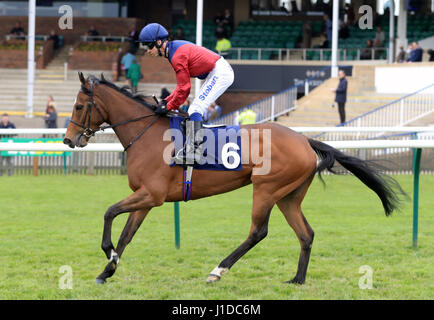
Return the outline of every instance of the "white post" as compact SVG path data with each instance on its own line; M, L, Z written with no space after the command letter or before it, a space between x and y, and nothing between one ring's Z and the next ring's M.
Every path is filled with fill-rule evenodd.
M402 99L400 103L400 121L399 125L402 126L404 122L404 100Z
M271 102L271 121L274 122L275 108L275 97L273 94Z
M36 0L29 0L28 27L28 78L27 99L26 118L33 118L33 99L34 79L35 67L34 63L35 45L35 18L36 4Z
M309 82L307 79L305 82L305 96L309 94Z
M196 27L196 44L200 46L202 45L202 38L203 18L203 0L197 0L197 6ZM200 92L201 83L200 79L196 78L195 81L195 96L198 96Z
M399 45L397 47L402 45L406 51L408 43L407 36L407 13L408 5L407 7L408 1L406 0L400 0L400 10L398 18L398 41Z
M64 62L64 81L68 80L67 79L68 67L68 62Z
M394 13L395 9L394 0L391 0L390 3L390 7L389 34L389 50L388 61L389 63L393 63L394 61Z
M339 2L338 0L334 0L333 3L333 15L332 42L332 46L331 77L336 78L338 75L337 57L338 39L338 31L339 25L338 27L339 15Z

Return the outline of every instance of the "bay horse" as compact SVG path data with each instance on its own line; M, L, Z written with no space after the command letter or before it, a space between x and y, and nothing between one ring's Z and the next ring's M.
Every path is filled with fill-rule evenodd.
M224 171L194 170L192 178L193 184L191 198L193 200L231 191L253 183L253 200L250 230L246 240L214 268L207 278L207 282L216 282L226 272L248 251L267 236L268 222L272 208L277 205L290 226L297 235L301 248L296 276L286 283L304 284L314 237L314 232L302 212L301 204L316 173L320 174L325 170L331 171L336 161L353 174L377 194L381 201L387 217L398 207L402 190L397 182L390 177L381 174L379 169L371 163L343 153L326 144L306 137L288 128L275 123L266 123L241 126L249 136L254 129L259 130L259 144L264 143L263 134L267 129L271 134L271 162L270 171L266 174L254 174L257 165L251 159L237 171ZM130 196L109 207L105 214L101 249L109 260L104 270L96 279L96 283L103 283L114 274L124 250L152 208L167 202L183 201L183 168L179 166L170 167L163 159L164 149L173 142L163 140L164 132L169 129L169 118L153 113L156 105L150 98L132 94L125 88L121 88L106 80L102 74L100 79L90 75L86 80L80 72L81 88L77 95L72 114L63 142L72 148L86 146L90 138L96 131L112 127L127 153L127 169L129 185L133 192ZM111 239L111 231L114 218L123 213L129 212L129 216L115 249ZM108 125L100 127L104 122Z

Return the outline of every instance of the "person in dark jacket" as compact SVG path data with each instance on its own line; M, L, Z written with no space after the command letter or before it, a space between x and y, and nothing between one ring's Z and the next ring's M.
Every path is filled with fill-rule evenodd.
M422 60L423 54L423 50L418 44L418 42L413 42L412 45L412 49L410 53L410 57L407 60L407 62L421 62Z
M58 128L57 123L57 113L55 108L51 105L50 104L47 108L45 118L45 122L46 128Z
M7 168L9 176L13 175L13 169L12 158L14 157L8 156L1 156L1 151L0 154L0 176L2 176L4 171L3 163L5 162L6 163L5 167ZM1 117L0 125L0 129L14 129L16 128L14 124L13 123L9 121L9 117L7 113L3 113ZM0 140L1 142L1 138L10 138L13 136L11 135L2 135L0 136Z
M339 79L340 79L338 87L336 89L332 89L332 91L336 93L335 102L339 103L338 104L338 109L340 118L340 122L343 123L345 122L345 105L347 98L347 91L348 83L347 81L345 72L341 69L339 72Z

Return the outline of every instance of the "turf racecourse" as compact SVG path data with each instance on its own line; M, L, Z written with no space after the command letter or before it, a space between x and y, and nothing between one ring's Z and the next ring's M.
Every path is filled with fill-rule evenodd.
M181 250L175 250L174 242L173 204L166 204L151 211L125 252L115 275L104 285L95 285L95 278L105 267L106 259L100 248L104 212L108 206L130 194L126 176L38 176L0 177L0 242L0 299L432 299L434 280L434 176L422 175L421 179L419 248L415 250L411 248L412 216L411 200L405 203L402 211L385 218L379 199L353 176L325 176L326 189L316 177L304 201L303 212L316 233L306 283L302 286L283 284L295 275L299 252L299 242L276 206L273 210L270 220L268 237L249 252L217 283L206 285L205 280L209 272L246 238L250 226L251 186L226 194L181 204ZM359 285L359 268L365 265L372 267L372 289L360 290ZM59 280L63 275L58 269L66 264L72 268L72 289L59 289ZM113 228L113 241L115 245L127 218L125 213L115 220ZM412 176L396 176L406 191L412 194Z

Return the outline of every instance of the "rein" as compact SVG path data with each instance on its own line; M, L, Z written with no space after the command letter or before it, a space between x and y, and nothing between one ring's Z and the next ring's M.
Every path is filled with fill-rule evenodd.
M104 122L109 123L104 117L101 111L94 100L93 89L94 89L94 85L93 81L90 81L90 90L87 90L83 85L80 91L85 94L89 96L89 100L87 106L86 114L87 118L85 121L85 124L81 124L71 119L71 122L75 125L81 127L85 131L80 135L89 139L90 138L95 135L96 132L111 128L115 128L122 125L137 121L142 120L149 117L155 116L155 118L135 137L130 141L126 147L124 147L124 152L146 132L158 119L161 116L154 113L154 114L147 115L139 117L132 119L122 121L118 123L112 125L102 126L96 129L91 129L91 121L92 107L95 107L101 118ZM88 124L86 125L86 120Z

